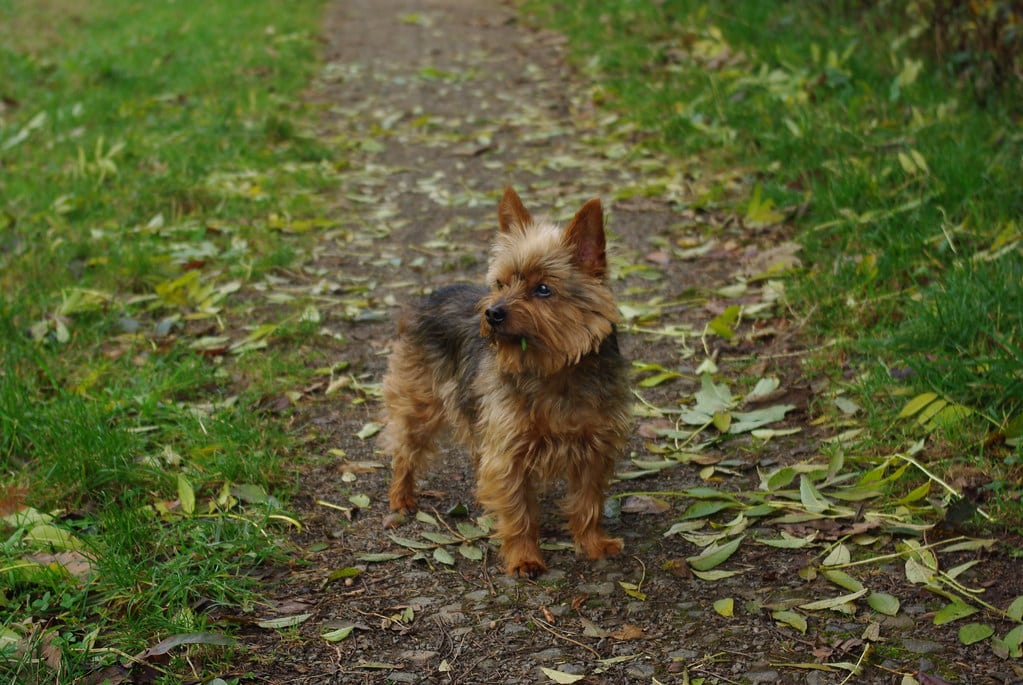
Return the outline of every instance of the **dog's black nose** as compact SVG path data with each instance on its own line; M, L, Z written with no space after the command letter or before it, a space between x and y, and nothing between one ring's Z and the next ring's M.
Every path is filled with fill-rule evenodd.
M485 311L485 316L488 323L495 328L501 325L506 320L506 308L502 305L489 306Z

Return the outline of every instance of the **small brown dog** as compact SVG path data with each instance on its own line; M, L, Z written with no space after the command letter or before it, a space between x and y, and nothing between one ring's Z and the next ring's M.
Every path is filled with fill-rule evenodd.
M539 507L536 493L545 482L563 478L568 485L564 507L577 549L593 560L619 554L623 541L608 537L602 526L603 500L631 425L625 362L618 349L615 327L619 315L608 281L603 215L599 198L587 201L563 231L548 221L533 219L511 187L506 189L498 208L499 229L487 275L489 288L457 284L434 291L402 325L382 384L387 417L380 446L393 457L389 497L391 510L408 512L416 509L415 480L435 450L435 438L444 427L452 427L457 439L471 449L476 468L478 501L496 520L496 533L502 541L501 554L508 574L533 577L546 569L539 547Z

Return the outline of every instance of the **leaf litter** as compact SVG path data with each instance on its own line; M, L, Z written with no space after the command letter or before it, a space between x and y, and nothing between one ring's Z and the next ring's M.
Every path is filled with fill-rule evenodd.
M575 116L554 121L545 103L491 86L509 58L471 44L409 70L399 61L367 65L367 56L343 46L349 59L327 62L320 79L331 112L324 135L350 147L351 166L332 172L341 187L331 219L304 224L276 216L267 224L295 238L317 233L299 268L247 283L214 268L162 281L145 302L161 314L177 313L184 321L225 320L190 341L196 351L238 356L272 349L285 321L299 316L317 324L317 339L334 341L356 368L348 375L329 369L309 392L300 393L299 413L326 433L310 444L342 449L317 478L305 471L303 487L325 504L297 517L328 546L305 556L315 565L332 558L331 570L294 571L293 581L331 590L322 597L333 624L311 615L290 626L311 639L346 650L344 668L399 673L418 669L373 635L396 631L423 645L443 645L432 637L443 615L445 640L478 650L478 659L442 647L421 671L472 680L489 668L525 682L581 677L647 660L616 645L600 662L587 650L613 635L626 614L644 627L628 634L664 664L682 663L695 674L728 673L713 666L716 642L702 642L691 627L712 620L774 624L795 637L814 632L832 641L831 616L880 626L857 654L850 645L774 667L846 672L862 670L869 646L900 634L879 618L906 616L906 606L927 607L933 626L963 624L953 632L962 644L1018 657L1021 599L987 605L977 581L992 546L961 536L935 540L933 520L955 495L926 471L922 443L893 456L856 452L857 413L839 394L812 426L806 401L792 401L798 377L789 362L803 350L785 343L784 272L798 267L797 246L783 241L753 241L744 230L777 226L785 215L731 169L720 172L656 158L630 144L638 131L556 86L549 101L569 100ZM556 216L592 194L610 198L608 223L618 238L613 263L623 318L623 342L634 360L637 432L613 495L620 505L609 527L635 530L621 560L576 563L561 531L544 529L544 541L557 563L537 584L513 585L491 575L490 521L469 516L471 505L443 514L432 508L381 532L387 475L372 447L379 426L372 377L378 378L399 305L441 282L481 277L496 194L508 177L528 180L529 194ZM520 628L541 626L526 616L542 605L551 659L510 659L499 644L524 645ZM444 455L443 492L426 494L425 502L472 501L462 454ZM270 180L222 173L207 180L214 192L261 203ZM434 9L379 14L388 31L435 31L446 19ZM691 207L715 185L728 189L744 215ZM562 82L517 61L511 64L534 94ZM904 416L925 428L948 407L931 398ZM174 251L175 260L216 260L225 244ZM789 597L777 600L771 587L749 591L765 564ZM243 316L253 296L272 304L269 321ZM203 509L181 489L176 511L189 516ZM80 294L81 306L106 306L116 296ZM487 25L510 40L549 41L543 34L507 37L508 25ZM409 98L426 83L433 100ZM680 644L700 645L690 653L671 652ZM340 568L357 571L343 578L332 575ZM54 314L73 324L74 311ZM412 59L399 50L387 60ZM453 600L459 611L440 611ZM344 41L348 27L331 39Z

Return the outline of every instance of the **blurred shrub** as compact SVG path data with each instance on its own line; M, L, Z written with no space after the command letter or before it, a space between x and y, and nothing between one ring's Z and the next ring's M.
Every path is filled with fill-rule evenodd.
M982 99L993 91L1020 86L1023 82L1023 0L910 0L904 4L906 14L912 23L911 36L925 42L937 59L946 63L973 88L976 95ZM885 4L885 0L880 0L877 5Z

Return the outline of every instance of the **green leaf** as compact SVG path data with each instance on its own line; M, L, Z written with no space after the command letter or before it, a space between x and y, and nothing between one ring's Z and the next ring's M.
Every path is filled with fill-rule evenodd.
M784 214L773 209L774 203L771 198L761 199L761 189L759 184L755 184L750 200L745 213L746 222L753 225L765 226L779 223L785 218Z
M705 581L712 582L733 577L742 573L741 571L715 569L708 571L701 571L693 569L693 575Z
M1013 620L1017 622L1023 621L1023 595L1015 598L1006 610L1006 614Z
M975 551L985 549L989 549L993 547L997 544L998 540L993 538L973 538L956 543L942 548L943 553L948 553L964 551Z
M433 555L434 559L438 562L450 566L455 564L455 559L447 549L443 547L438 547L434 550Z
M584 679L587 676L581 675L571 674L541 666L541 672L552 681L561 685L570 685Z
M326 632L321 634L321 637L328 642L339 642L348 638L354 630L354 626L347 626Z
M269 629L278 629L292 627L300 624L309 619L313 615L310 613L302 613L273 619L269 619L257 622L257 626Z
M950 603L935 613L933 620L934 625L943 625L969 616L977 612L977 608L964 603L960 601L955 601Z
M415 550L427 550L432 549L437 546L433 543L403 537L392 534L388 534L388 537L394 542L400 546Z
M851 559L851 554L847 546L842 543L837 543L828 555L822 562L822 566L836 566L849 563Z
M182 473L178 473L177 478L177 490L182 512L189 517L195 513L195 494L192 486L186 477Z
M721 545L715 544L710 545L699 555L691 557L687 557L687 561L692 568L698 571L707 571L719 565L725 561L734 553L745 538L744 534L728 542Z
M727 385L714 383L709 373L703 373L701 377L701 388L694 393L696 401L695 409L704 414L711 416L716 412L729 409L734 405L730 390Z
M937 393L927 392L916 396L905 405L898 415L898 418L907 418L916 414L938 397Z
M354 494L349 497L349 500L352 504L361 509L366 509L370 507L370 499L367 495L363 494Z
M734 337L735 333L733 329L738 320L741 309L738 305L729 305L723 312L708 323L708 327L712 332L726 340L730 340Z
M774 620L779 623L791 626L798 630L800 633L805 634L807 629L807 623L805 618L801 615L793 611L786 610L773 611L771 615Z
M465 558L474 561L479 561L483 559L483 552L478 546L465 541L458 548L459 553Z
M947 400L939 399L933 402L923 409L917 416L916 420L917 424L922 426L941 411L949 404Z
M841 570L833 569L827 569L822 571L822 575L828 580L842 588L854 592L858 592L864 589L863 585L860 581Z
M1023 625L1019 625L1008 632L1002 641L1008 651L1010 657L1015 658L1019 658L1023 657Z
M58 551L76 551L82 549L84 545L80 539L64 530L49 524L39 524L30 529L24 536L24 541L47 545Z
M346 567L332 571L328 576L326 582L329 583L335 582L339 580L347 579L356 577L362 573L361 569L354 567Z
M1023 438L1023 413L1017 415L1006 424L1003 432L1006 438L1012 440L1012 439Z
M478 539L486 536L488 532L473 524L463 521L457 523L456 528L463 537L470 540Z
M627 595L644 602L647 598L647 595L641 591L639 586L633 583L625 581L618 581L620 585Z
M795 405L774 405L747 412L732 412L733 421L728 432L734 434L749 432L765 425L783 420L787 413L795 408Z
M896 616L900 607L900 600L890 594L878 592L873 592L867 598L867 602L870 607L879 613L890 616Z
M242 501L251 504L270 504L276 507L279 503L273 498L268 496L266 492L261 486L255 484L248 483L244 484L231 484L230 489L230 494Z
M460 539L448 534L432 531L425 531L421 533L422 537L430 541L440 545L445 545L454 544L460 542Z
M927 584L934 578L934 571L921 563L914 558L911 557L906 560L905 567L905 572L908 580L915 584Z
M757 542L776 548L789 549L802 549L813 543L817 535L815 531L802 538L793 536L785 531L781 531L781 538L775 539L758 538Z
M985 640L994 634L994 628L987 624L973 623L969 623L961 626L958 632L959 640L966 645L970 645Z
M439 526L439 523L435 517L428 513L421 510L417 510L415 517L417 521L436 527Z
M866 588L861 589L861 590L837 597L828 599L820 600L800 605L799 608L809 611L813 611L826 609L830 609L842 611L844 606L854 601L868 592Z
M358 553L354 556L357 560L369 563L381 563L396 560L407 555L404 553L385 552L375 553L367 552L369 553Z
M801 474L800 479L800 500L806 510L812 513L822 513L828 509L831 505L830 501L823 497L806 474Z
M702 518L708 517L720 511L737 506L734 502L707 500L703 500L694 503L688 507L682 516L683 520Z
M365 440L378 434L383 429L383 424L373 421L369 421L355 434L358 438Z
M649 388L658 386L667 381L681 377L681 373L665 371L643 379L638 384L640 387Z
M914 489L905 496L896 501L895 504L910 504L926 497L929 492L931 484L930 479Z
M775 492L784 488L791 484L798 473L793 467L782 467L768 477L766 485L768 491Z

